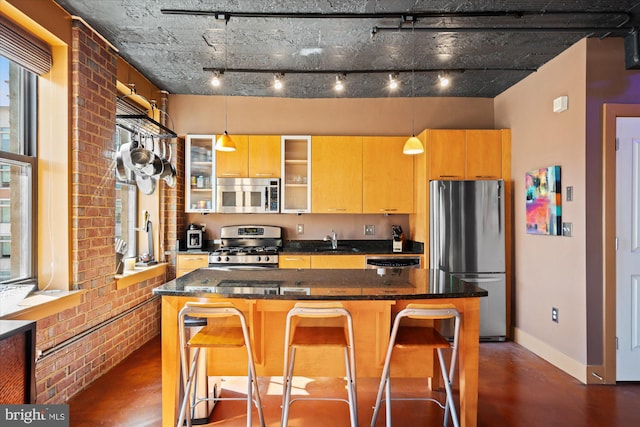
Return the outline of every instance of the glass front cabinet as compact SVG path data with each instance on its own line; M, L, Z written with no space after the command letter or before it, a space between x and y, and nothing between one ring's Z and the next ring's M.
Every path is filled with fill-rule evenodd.
M282 196L281 203L281 213L304 213L311 212L311 136L282 136L281 139L282 172L281 179Z
M185 147L185 212L215 213L216 203L215 179L216 175L215 166L215 135L200 135L192 134L186 136Z

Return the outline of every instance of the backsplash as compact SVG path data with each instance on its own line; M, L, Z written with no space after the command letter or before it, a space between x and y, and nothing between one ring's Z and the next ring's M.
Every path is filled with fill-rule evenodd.
M321 240L333 230L337 233L338 239L361 240L386 240L391 239L391 225L400 225L408 236L409 228L409 215L405 214L392 215L370 214L303 214L299 215L291 214L205 214L192 213L186 215L186 223L206 224L204 240L213 240L219 238L220 227L228 225L271 225L283 227L283 240ZM364 235L365 225L374 225L376 234L370 235ZM300 223L304 229L304 234L297 234L297 228Z

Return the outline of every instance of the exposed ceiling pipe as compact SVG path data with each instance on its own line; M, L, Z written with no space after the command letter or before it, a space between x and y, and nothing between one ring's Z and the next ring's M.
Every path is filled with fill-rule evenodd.
M401 73L410 73L413 71L417 73L434 73L441 72L445 69L440 68L416 68L415 70L403 68L389 69L356 69L352 70L338 69L307 69L309 70L295 69L237 68L224 68L224 73L248 73L273 74L277 73L290 74L378 74ZM501 67L497 68L493 67L481 67L479 68L467 67L465 68L447 68L446 71L453 73L462 73L466 71L523 71L528 72L537 71L537 67L517 67L507 68ZM222 72L222 68L208 67L203 67L203 71L210 72Z
M162 14L173 15L213 16L218 19L245 18L277 18L300 19L385 19L394 18L406 22L414 22L420 19L439 18L488 18L505 17L520 18L532 16L543 17L566 16L624 17L627 23L631 16L627 11L591 12L582 10L574 11L487 11L452 12L423 11L409 12L348 13L340 12L317 12L313 13L307 12L237 12L187 9L172 9L164 8L160 10Z

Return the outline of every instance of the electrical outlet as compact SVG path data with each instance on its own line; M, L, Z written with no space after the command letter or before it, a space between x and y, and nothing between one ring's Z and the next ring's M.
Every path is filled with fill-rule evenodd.
M552 307L551 314L551 320L556 323L559 323L558 313L558 309L554 307Z
M304 224L297 224L297 234L302 235L300 234L304 234Z
M375 235L375 225L365 225L364 228L364 235Z

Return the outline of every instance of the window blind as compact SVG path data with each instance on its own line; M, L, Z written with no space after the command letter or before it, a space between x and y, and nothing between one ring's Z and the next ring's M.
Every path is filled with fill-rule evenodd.
M0 55L39 75L49 72L52 62L52 56L50 48L43 42L28 33L10 21L0 16Z

